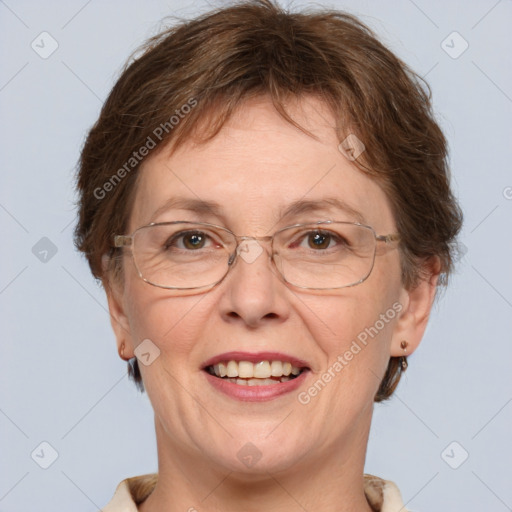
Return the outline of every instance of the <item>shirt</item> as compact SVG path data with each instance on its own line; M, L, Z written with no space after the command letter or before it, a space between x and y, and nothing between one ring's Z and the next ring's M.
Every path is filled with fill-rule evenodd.
M102 512L138 512L137 505L142 503L152 492L157 482L158 474L148 474L125 479L118 486L112 499L106 507L102 509ZM374 512L408 512L404 507L399 489L394 482L387 480L368 474L364 474L364 491L368 502Z

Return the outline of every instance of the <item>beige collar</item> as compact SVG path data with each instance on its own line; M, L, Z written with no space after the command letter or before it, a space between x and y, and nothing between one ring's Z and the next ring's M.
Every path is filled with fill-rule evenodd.
M137 506L145 500L152 492L157 482L158 478L158 474L148 474L125 479L119 484L113 497L109 504L101 512L138 512ZM369 474L364 474L364 489L367 500L374 512L395 512L399 510L402 512L407 512L403 504L400 492L396 485L391 481L385 480Z

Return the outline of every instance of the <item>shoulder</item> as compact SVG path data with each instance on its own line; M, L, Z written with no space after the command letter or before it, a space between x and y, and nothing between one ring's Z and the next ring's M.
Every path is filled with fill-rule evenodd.
M400 509L403 512L407 512L404 506L401 494L395 483L389 480L386 480L373 475L365 474L364 477L364 487L366 497L370 505L375 512L393 512Z
M106 507L102 508L102 512L137 512L137 505L143 502L153 490L156 484L158 478L158 474L149 474L128 478L122 481L117 487L113 497Z

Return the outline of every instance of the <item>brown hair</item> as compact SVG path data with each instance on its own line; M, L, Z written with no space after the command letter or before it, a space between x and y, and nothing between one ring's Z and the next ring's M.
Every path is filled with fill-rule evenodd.
M156 147L155 152L170 142L175 149L192 136L205 141L215 136L237 108L247 99L263 95L270 97L277 111L289 122L309 134L289 116L285 108L287 99L311 95L321 98L334 113L340 142L351 132L365 144L365 152L354 163L377 181L389 197L401 239L400 250L403 285L410 290L421 279L428 263L438 256L441 267L441 284L446 284L453 267L456 247L454 243L462 223L462 213L450 189L446 141L432 113L430 87L375 38L372 31L351 14L332 10L289 12L269 0L248 0L210 12L190 21L183 21L147 41L131 64L127 64L105 103L99 118L89 133L82 149L77 182L79 194L79 220L75 232L75 246L86 254L93 275L107 285L122 269L111 235L124 233L133 202L138 167L148 148ZM402 371L399 358L392 357L375 399L379 401L389 398L399 382ZM143 389L137 361L132 359L128 372ZM109 255L109 267L102 269L102 255Z

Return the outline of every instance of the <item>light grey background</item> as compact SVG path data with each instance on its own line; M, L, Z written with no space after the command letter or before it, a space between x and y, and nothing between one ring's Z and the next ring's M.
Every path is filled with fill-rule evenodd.
M82 143L127 56L145 39L160 29L159 20L170 14L193 15L210 7L206 2L148 1L26 1L0 0L0 108L2 124L0 143L1 166L0 213L2 244L0 272L0 306L2 314L0 424L0 511L94 511L107 503L120 479L156 470L156 453L151 406L126 377L125 364L118 358L102 289L93 280L84 260L74 250L71 237L75 219L73 183L74 169ZM409 508L420 512L512 510L511 434L512 412L512 291L511 262L512 174L510 169L512 96L511 46L512 0L331 1L328 5L358 14L382 36L382 40L431 83L437 116L450 141L454 187L466 214L461 240L467 249L450 287L435 308L423 343L410 360L410 368L391 402L376 406L365 471L396 481ZM46 60L31 48L33 40L40 52L50 50L52 42L42 31L47 31L59 46ZM39 443L46 441L59 455L47 470L39 466L52 462L52 449ZM38 242L46 236L58 251L53 255L48 241ZM463 459L466 450L470 457L456 469Z

